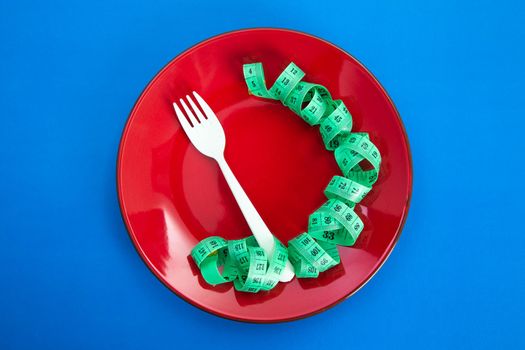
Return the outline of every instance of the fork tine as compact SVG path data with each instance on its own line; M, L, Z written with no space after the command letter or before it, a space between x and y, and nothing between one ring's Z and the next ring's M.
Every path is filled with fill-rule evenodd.
M198 123L200 123L196 118L192 112L188 107L186 103L185 103L183 99L181 99L179 100L183 107L190 121L193 126L194 127L198 125Z
M218 120L214 112L213 111L201 96L195 91L193 91L193 94L208 119L213 118L214 120Z
M186 98L191 106L194 112L201 123L205 121L206 119L204 116L193 101L189 95L186 95Z
M186 118L184 114L175 102L173 102L173 106L177 115L179 121L183 128L187 135L190 132L192 127Z

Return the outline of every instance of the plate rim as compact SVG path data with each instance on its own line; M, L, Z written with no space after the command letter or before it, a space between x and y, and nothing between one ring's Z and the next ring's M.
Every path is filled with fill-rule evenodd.
M121 218L134 248L146 266L166 288L186 302L195 307L210 314L226 319L246 323L269 324L295 321L319 314L337 305L351 297L360 290L374 277L391 255L398 242L406 223L411 202L413 187L413 166L411 149L407 132L396 105L386 90L376 77L365 65L352 55L337 45L327 40L303 31L281 27L249 27L223 32L209 37L194 44L172 58L158 71L142 90L128 114L119 142L116 165L116 188ZM395 238L387 248L380 261L370 274L353 290L343 297L320 309L293 317L278 318L269 320L252 319L228 315L208 308L193 301L169 285L155 268L141 248L129 222L123 199L123 192L121 180L121 168L123 150L130 126L135 116L134 112L136 108L142 101L146 93L160 76L169 66L202 46L214 41L233 34L250 32L253 31L272 31L293 33L319 40L335 48L351 58L369 74L385 96L393 108L404 136L408 160L408 177L409 189L404 208L403 216L395 234Z

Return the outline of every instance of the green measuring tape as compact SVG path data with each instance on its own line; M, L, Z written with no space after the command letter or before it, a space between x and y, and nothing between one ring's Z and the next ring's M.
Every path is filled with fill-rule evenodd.
M192 249L191 256L201 271L202 275L206 282L212 285L233 282L236 290L255 293L261 290L271 290L278 282L281 274L288 258L288 252L285 246L275 238L275 250L273 256L269 259L263 249L259 247L253 235L245 239L227 241L220 237L212 236L203 240Z
M208 237L197 244L192 251L191 255L207 283L214 285L233 281L235 290L254 293L272 289L277 283L288 258L294 266L297 278L312 278L340 263L340 258L337 245L352 246L356 241L364 227L363 222L354 211L354 207L369 193L378 177L382 157L376 146L371 142L367 133L352 133L352 116L341 100L333 100L327 89L320 85L301 81L306 74L292 62L279 76L270 89L266 87L262 63L244 64L243 69L244 77L250 94L264 98L278 100L312 126L319 125L321 135L326 149L334 151L336 161L342 172L343 176L336 175L331 179L324 192L328 200L320 208L310 215L308 223L308 232L303 233L288 242L288 249L276 239L276 250L271 258L258 245L253 236L239 240L227 241L220 237ZM364 160L371 165L372 169L365 170L361 165Z

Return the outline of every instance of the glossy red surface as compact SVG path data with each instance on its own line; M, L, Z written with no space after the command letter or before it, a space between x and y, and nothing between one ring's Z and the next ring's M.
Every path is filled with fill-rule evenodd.
M153 79L134 106L122 137L118 161L118 192L123 217L136 248L148 266L166 286L191 303L205 310L227 318L257 322L271 322L295 319L321 311L348 297L365 283L384 262L397 240L407 213L412 183L410 154L405 132L394 105L375 78L351 56L330 43L306 34L286 30L255 29L227 33L202 42L174 59ZM206 284L189 256L191 248L200 240L211 235L219 235L229 240L249 236L250 231L216 163L202 155L191 145L175 117L171 103L194 89L201 94L218 115L226 134L226 160L272 232L284 242L306 230L308 216L325 201L323 189L334 174L340 174L332 152L325 150L317 127L311 127L279 103L249 96L243 80L242 63L262 61L269 85L291 60L307 73L305 81L319 83L327 87L334 97L343 99L354 118L354 131L366 131L382 153L381 174L373 190L356 209L365 223L365 228L354 247L339 247L343 263L313 279L294 280L286 284L281 283L273 291L254 294L236 292L231 284L213 287Z

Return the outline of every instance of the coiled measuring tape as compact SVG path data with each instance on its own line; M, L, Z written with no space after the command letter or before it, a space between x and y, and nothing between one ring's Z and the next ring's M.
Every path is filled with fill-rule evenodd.
M263 249L259 247L253 236L238 240L227 241L220 237L212 236L201 241L192 249L191 256L201 271L202 276L208 284L215 285L229 282L233 282L236 290L255 293L261 290L270 290L277 284L288 258L288 252L285 246L275 238L275 250L273 256L269 259Z
M327 89L320 85L301 81L306 74L292 62L279 76L270 89L266 87L263 68L261 63L244 64L243 69L244 77L250 94L264 98L278 100L293 111L312 126L319 125L322 139L326 148L334 151L336 161L344 176L336 175L331 179L324 192L328 200L320 208L310 215L308 223L308 232L303 233L288 242L288 249L276 239L276 249L272 257L267 257L264 251L257 244L253 236L239 240L227 241L219 237L209 237L197 244L192 251L191 256L200 269L206 282L213 285L233 281L236 291L255 292L272 289L276 284L288 258L294 266L297 278L312 278L340 263L340 258L337 245L352 246L356 241L365 226L353 209L371 190L378 177L382 157L376 146L371 142L367 133L358 132L352 133L352 116L341 100L333 100ZM360 163L366 160L372 165L372 169L364 170Z

